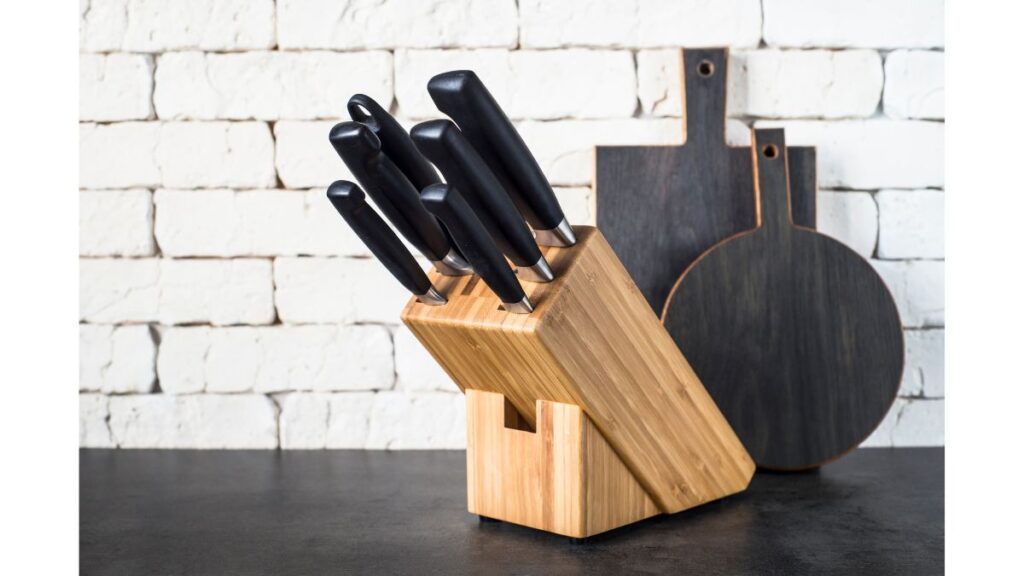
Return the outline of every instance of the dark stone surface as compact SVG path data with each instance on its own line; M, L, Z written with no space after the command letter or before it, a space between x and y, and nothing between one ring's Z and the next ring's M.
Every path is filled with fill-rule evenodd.
M658 517L574 544L565 538L500 522L481 523L466 511L464 452L254 451L81 451L80 456L80 561L82 574L218 574L664 574L941 574L944 566L944 451L940 449L861 449L815 472L792 474L758 473L747 492L676 515Z

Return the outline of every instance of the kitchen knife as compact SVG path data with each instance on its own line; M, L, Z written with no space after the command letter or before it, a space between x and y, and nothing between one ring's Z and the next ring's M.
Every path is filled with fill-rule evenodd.
M366 203L364 193L355 183L339 180L331 184L327 192L327 197L335 208L357 235L400 283L412 292L420 302L431 305L442 305L447 303L447 299L435 289L426 275L398 237L377 213Z
M512 270L473 210L454 186L447 184L434 184L426 188L421 194L424 206L445 224L462 252L482 279L501 300L508 311L516 313L531 313L533 307Z
M384 214L407 240L432 262L439 272L446 275L465 275L473 272L452 244L436 218L425 210L416 189L393 162L381 150L381 141L368 126L353 121L340 123L334 126L330 133L331 144L356 178Z
M363 94L355 94L348 100L347 107L351 119L369 127L381 142L381 150L402 172L419 192L431 184L442 183L436 171L417 149L407 132L386 110L370 97Z
M517 267L521 279L537 282L550 282L554 277L550 267L538 248L533 236L523 220L520 213L493 173L456 126L450 120L432 120L414 126L411 132L412 140L424 155L440 169L448 183L456 187L473 210L500 249Z
M494 98L474 72L463 70L443 73L433 77L428 84L428 91L439 110L452 118L501 182L535 232L539 244L551 246L570 246L576 243L575 236L561 209L550 185L539 166L513 125Z

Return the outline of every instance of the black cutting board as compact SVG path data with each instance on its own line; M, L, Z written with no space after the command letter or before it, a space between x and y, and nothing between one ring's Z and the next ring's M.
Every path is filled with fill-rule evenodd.
M756 184L747 200L758 212L757 227L726 240L701 255L681 276L671 291L662 321L757 464L763 468L793 470L815 467L844 454L865 439L881 421L896 398L905 356L900 318L890 292L869 263L846 245L809 229L792 224L784 136L782 129L755 130L753 163Z
M695 49L682 51L682 62L685 144L681 146L597 146L595 160L595 179L597 224L656 313L660 314L669 291L680 271L716 242L754 226L755 214L749 199L752 182L749 147L726 146L725 134L728 49ZM791 148L789 163L793 183L794 217L797 223L814 229L816 180L814 147Z

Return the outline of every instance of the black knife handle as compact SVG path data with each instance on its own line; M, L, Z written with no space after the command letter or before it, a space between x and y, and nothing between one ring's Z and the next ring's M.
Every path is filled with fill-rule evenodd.
M327 191L328 199L343 218L374 255L402 285L424 302L432 304L443 304L446 300L435 290L427 276L399 238L376 212L366 203L364 193L355 183L339 180L331 184Z
M351 119L366 125L374 132L380 141L382 151L403 173L419 192L431 184L442 183L436 171L417 149L409 135L393 116L369 96L362 94L355 94L348 100L347 107Z
M442 73L435 76L428 82L428 91L439 110L451 117L502 183L526 219L537 233L538 242L554 245L573 245L575 238L550 185L532 154L513 125L494 98L474 72L465 70Z
M453 186L446 184L437 184L427 187L421 194L424 205L446 225L460 249L477 273L505 305L506 309L513 312L529 313L532 308L520 283L475 213L459 192Z
M411 132L413 142L441 171L447 181L459 190L503 253L522 269L535 271L539 268L548 272L547 277L540 276L540 281L551 281L550 270L533 237L518 210L494 174L457 127L449 119L428 121L414 126Z

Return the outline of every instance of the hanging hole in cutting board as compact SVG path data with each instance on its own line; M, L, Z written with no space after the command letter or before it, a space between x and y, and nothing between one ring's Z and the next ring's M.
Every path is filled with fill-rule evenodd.
M765 158L770 159L775 159L778 155L778 148L773 144L769 144L762 147L762 153Z
M715 65L709 60L702 60L698 65L697 69L699 74L704 77L709 77L713 75L715 70Z

